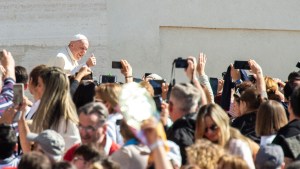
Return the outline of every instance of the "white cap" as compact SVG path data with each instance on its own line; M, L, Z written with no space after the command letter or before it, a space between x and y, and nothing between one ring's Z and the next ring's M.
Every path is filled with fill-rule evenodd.
M77 34L73 36L70 40L70 42L73 41L84 40L88 40L86 36L81 34Z

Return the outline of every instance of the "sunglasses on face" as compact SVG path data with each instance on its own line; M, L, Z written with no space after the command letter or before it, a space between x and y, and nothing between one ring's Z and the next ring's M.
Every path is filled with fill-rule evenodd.
M210 131L215 132L218 128L218 126L214 124L209 127L206 127L205 129L205 133L209 132L208 131L208 130L212 130Z

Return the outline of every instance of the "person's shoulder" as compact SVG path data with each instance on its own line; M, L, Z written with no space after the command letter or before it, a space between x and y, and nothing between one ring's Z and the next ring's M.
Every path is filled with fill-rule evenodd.
M150 149L147 146L143 145L128 145L121 147L117 152L116 150L116 154L118 152L124 154L126 154L131 157L133 153L134 154L140 154L138 155L144 154L148 154L150 153Z
M63 47L65 48L61 48L58 52L57 50L57 54L56 57L65 57L69 54L68 53L67 47Z
M290 122L286 125L279 129L279 132L278 130L277 135L283 135L284 137L288 137L293 136L299 134L300 134L300 120L294 120Z
M191 113L184 115L184 116L177 120L173 123L173 126L179 127L180 128L188 126L195 125L196 119L197 114L195 113Z
M119 145L113 141L112 142L112 143L109 150L109 155L111 155L115 152L120 149L120 145Z
M66 152L63 158L63 159L67 161L71 161L73 158L74 153L77 148L81 145L79 142L78 144L74 144L73 146L66 150Z

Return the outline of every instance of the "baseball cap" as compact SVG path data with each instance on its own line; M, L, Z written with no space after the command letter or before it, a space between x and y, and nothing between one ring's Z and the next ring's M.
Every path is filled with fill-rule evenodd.
M281 146L273 144L268 144L270 145L261 146L256 156L256 163L255 161L256 167L258 169L265 169L274 168L274 169L281 166L281 165L284 161L284 154L282 149Z
M53 130L47 129L49 130L44 130L44 131L38 134L34 133L31 133L27 134L27 138L29 141L33 141L39 144L43 150L46 154L51 156L55 161L61 160L61 158L64 152L65 146L65 142L63 138L60 134Z
M153 73L149 75L144 78L148 78L152 80L163 80L163 78L157 74Z
M88 40L86 36L81 34L77 34L73 36L70 40L71 41L85 40Z

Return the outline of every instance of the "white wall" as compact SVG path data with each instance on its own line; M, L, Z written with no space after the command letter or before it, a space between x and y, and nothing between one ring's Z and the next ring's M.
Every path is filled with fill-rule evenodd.
M141 0L91 0L87 1L73 0L61 0L41 1L35 0L23 1L12 0L0 2L1 16L0 37L0 48L6 48L12 51L18 64L27 67L29 71L37 64L45 63L56 54L59 49L68 43L69 37L77 33L84 33L90 40L90 48L87 54L95 53L98 66L94 68L95 75L104 74L117 74L121 82L123 78L118 70L111 70L111 61L123 58L127 59L134 69L134 76L140 77L146 72L155 72L170 80L171 66L172 61L179 56L184 57L191 55L196 56L201 50L207 54L208 60L206 72L209 76L220 77L220 73L225 70L229 63L236 59L245 60L252 58L258 61L262 66L266 74L286 79L289 72L296 70L295 65L299 59L300 49L300 1L296 0L277 1L239 0ZM176 70L176 77L182 81L186 80L183 76L183 70Z
M143 72L155 72L162 75L168 79L171 73L171 64L174 59L180 56L185 57L192 55L196 56L201 50L207 54L208 60L206 72L209 76L220 77L222 71L226 70L227 66L236 59L245 60L252 58L258 61L264 69L265 74L286 79L289 72L296 70L295 65L299 59L300 51L300 20L299 16L300 1L295 0L281 1L269 1L247 0L243 1L233 0L227 0L223 1L215 0L191 0L187 1L179 0L163 0L165 1L153 0L149 1L145 0L117 0L113 1L107 1L109 46L114 48L109 50L109 55L127 58L133 66L136 71L135 75L141 76ZM183 70L176 70L177 78L181 81L187 80L183 77Z
M95 54L99 60L107 58L107 19L106 4L105 0L90 0L86 3L80 0L53 0L49 1L31 0L25 1L12 0L8 1L0 1L0 7L1 13L0 18L1 22L0 31L0 47L10 50L16 59L16 64L25 66L29 71L38 64L47 63L50 58L56 56L58 50L69 43L69 40L72 35L79 33L85 34L90 39L90 49L87 54L95 53Z

